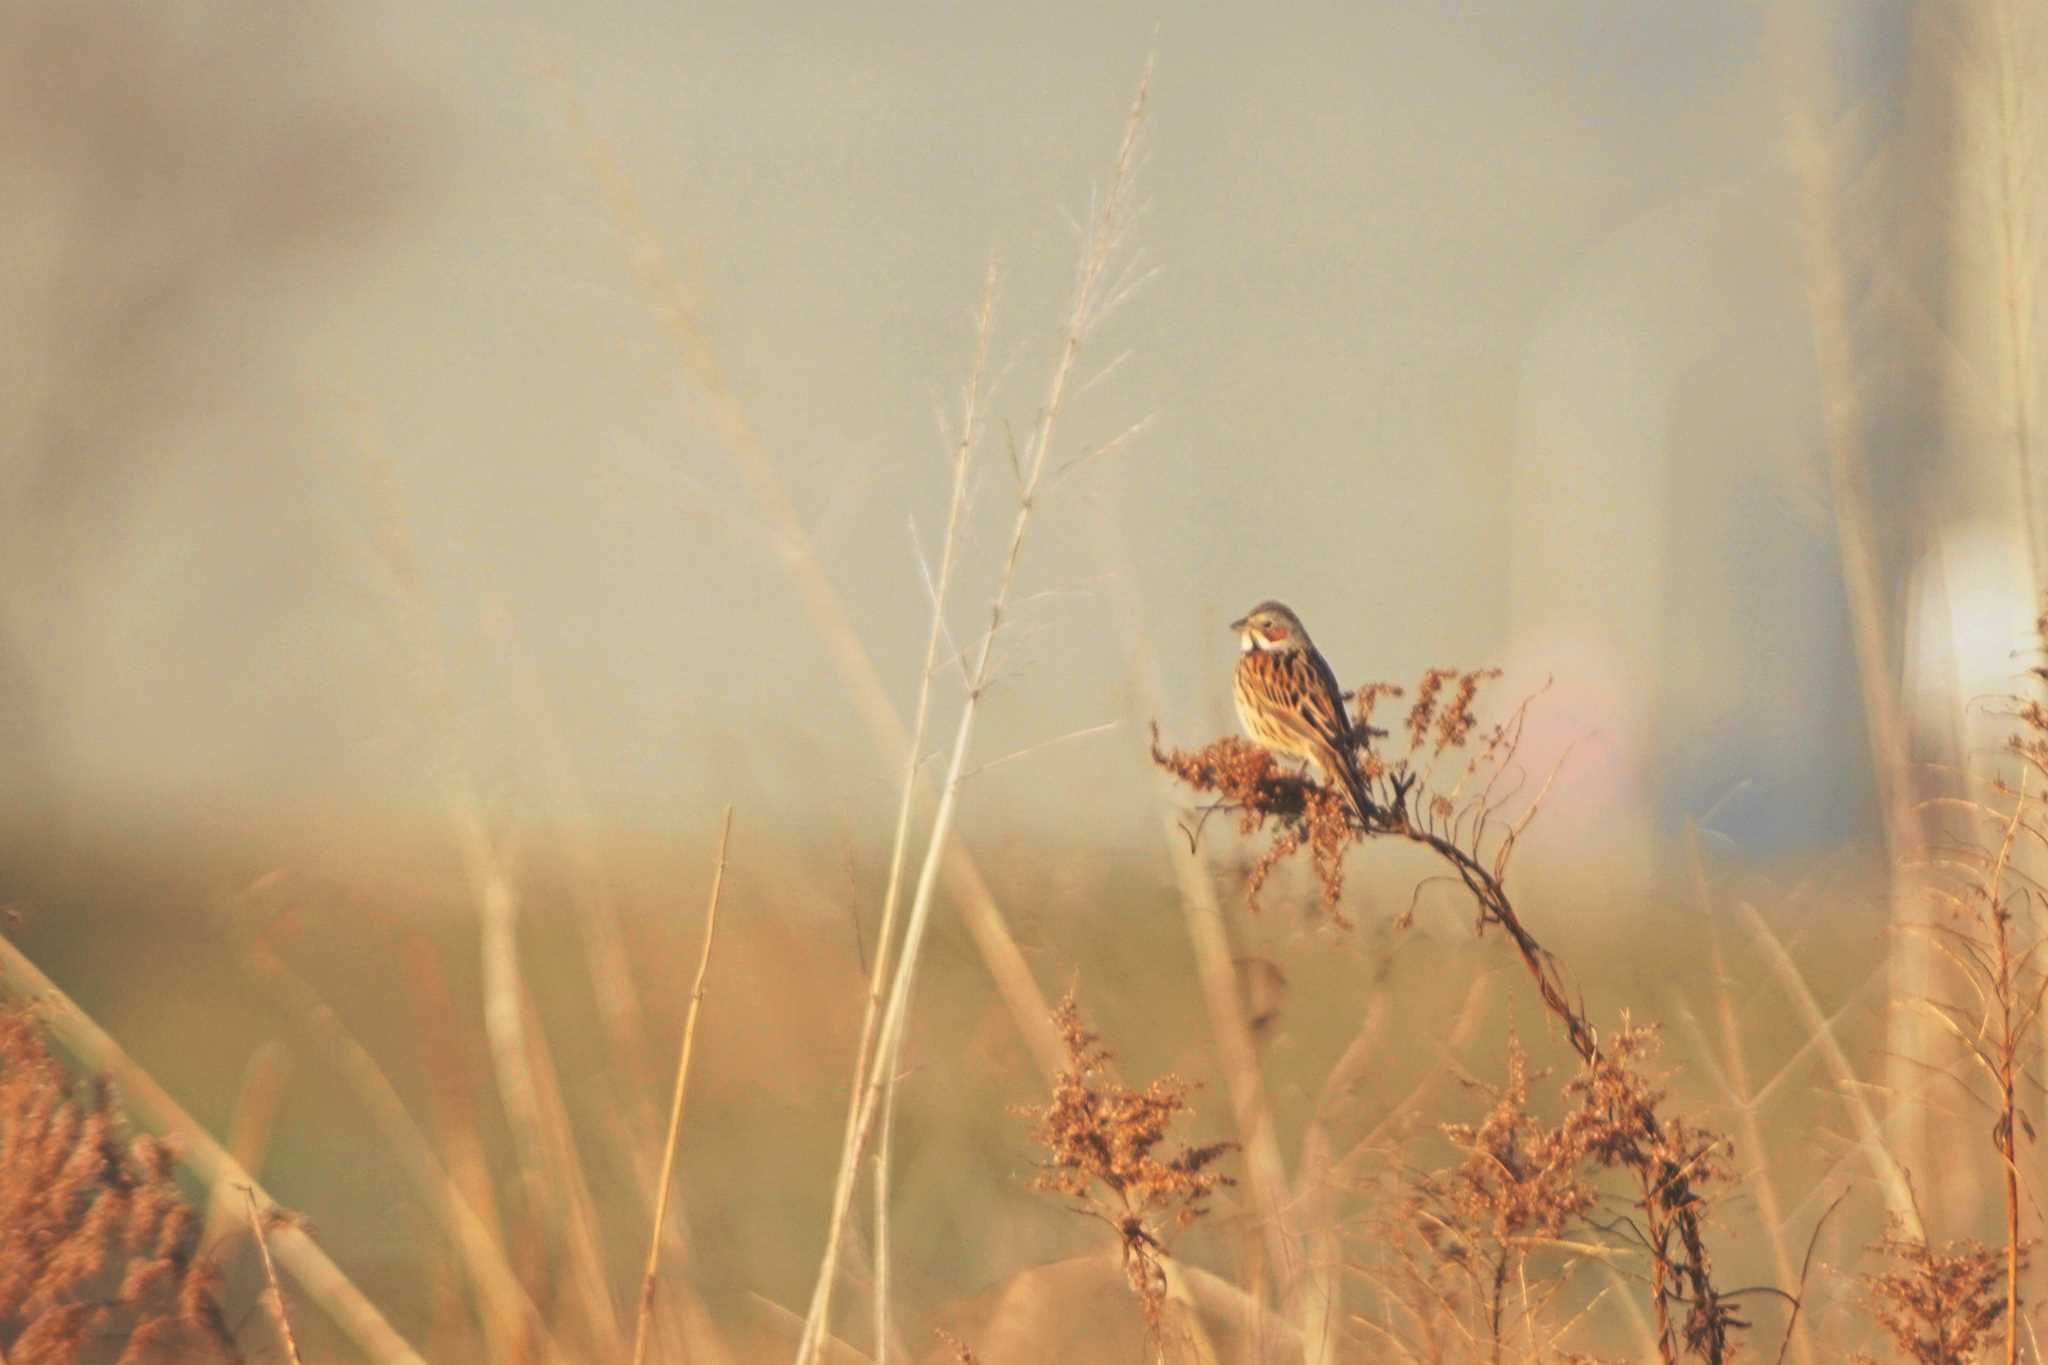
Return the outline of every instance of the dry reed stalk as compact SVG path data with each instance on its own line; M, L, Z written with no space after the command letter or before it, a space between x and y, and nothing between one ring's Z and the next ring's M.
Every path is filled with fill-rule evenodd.
M1322 1305L1311 1305L1303 1287L1304 1254L1289 1219L1292 1202L1255 1040L1243 1018L1227 930L1207 865L1181 835L1170 809L1161 804L1164 831L1211 1030L1218 1049L1236 1131L1245 1154L1246 1179L1266 1261L1277 1280L1285 1317L1299 1334L1309 1361L1322 1361L1333 1344L1323 1324Z
M178 1141L181 1162L210 1188L222 1184L247 1186L264 1210L279 1207L262 1185L171 1098L123 1049L5 937L0 935L0 984L12 997L39 1003L42 1020L87 1069L107 1075L120 1087L128 1105ZM426 1365L419 1355L314 1241L296 1227L279 1228L276 1254L313 1300L321 1305L370 1360L382 1365Z
M305 1365L293 1332L264 1229L265 1216L257 1205L253 1192L245 1186L242 1191L247 1202L251 1233L259 1252L272 1312L289 1358L295 1365Z
M1863 1087L1840 1043L1832 1020L1821 1010L1802 972L1757 910L1747 902L1738 903L1737 916L1754 941L1764 950L1765 960L1800 1013L1811 1038L1817 1043L1831 1076L1854 1125L1873 1172L1885 1194L1886 1210L1909 1221L1916 1235L1922 1235L1917 1205L1905 1169L1886 1140L1884 1128L1863 1096Z
M525 1024L523 1032L530 1048L529 1069L534 1081L545 1174L559 1197L559 1214L570 1282L575 1288L574 1301L589 1333L592 1351L603 1359L621 1359L627 1349L612 1290L596 1203L585 1175L573 1127L564 1102L547 1035L531 996L522 989Z
M1755 1167L1747 1183L1753 1183L1777 1274L1782 1286L1798 1283L1784 1235L1785 1215L1768 1162L1769 1145L1764 1140L1756 1094L1752 1087L1747 1054L1733 1004L1731 984L1718 921L1695 826L1687 826L1688 853L1695 893L1709 929L1714 994L1723 1060L1716 1070L1726 1101L1736 1114L1742 1150L1750 1154ZM1796 1302L1787 1332L1787 1342L1796 1346L1801 1365L1814 1365L1814 1350L1810 1330L1798 1321ZM1702 1037L1699 1050L1703 1057L1713 1058L1713 1048Z
M513 616L486 582L479 581L476 589L492 639L507 663L514 703L530 743L520 747L532 756L547 799L558 812L574 920L581 930L592 994L606 1031L610 1058L617 1069L616 1097L620 1132L642 1135L643 1143L626 1146L625 1155L650 1193L654 1174L644 1139L654 1131L656 1113L649 1099L653 1080L644 1045L644 1012L632 972L623 923L604 865L594 845L594 822L581 778L539 668L512 627Z
M905 758L888 877L864 1006L841 1152L841 1169L859 1160L863 1103L873 1076L883 1086L882 1137L875 1154L875 1252L874 1305L877 1359L887 1357L890 1248L886 1224L889 1189L889 1137L895 1098L891 1059L876 1054L875 1042L889 978L913 813L940 644L945 637L945 608L952 583L982 412L983 386L999 276L991 262L976 320L973 356L963 394L961 427L952 447L952 480L939 568L931 583L931 619ZM838 1230L828 1234L836 1247Z
M227 1150L243 1168L260 1173L268 1149L286 1077L290 1069L289 1053L275 1041L263 1044L253 1052L245 1068L229 1120ZM238 1216L232 1189L219 1185L210 1192L200 1245L211 1246L227 1233L229 1222Z
M481 792L461 751L454 686L439 625L420 565L395 471L381 445L364 428L358 443L374 506L381 566L390 581L390 596L420 677L425 705L442 749L438 765L447 813L478 915L483 979L483 1022L500 1095L505 1107L527 1199L526 1213L539 1228L551 1225L552 1193L546 1185L542 1116L530 1065L517 941L518 889L490 830Z
M268 948L258 946L247 955L252 972L323 1048L378 1128L386 1147L454 1244L479 1299L480 1316L496 1348L517 1355L522 1342L531 1342L547 1361L567 1361L512 1268L493 1228L480 1217L436 1154L385 1071L325 1000Z
M2019 497L2017 511L2027 552L2030 587L2037 596L2045 585L2034 444L2039 368L2034 339L2037 298L2036 263L2039 247L2034 210L2040 192L2032 171L2038 155L2026 109L2028 92L2038 88L2037 34L2020 35L2011 0L1994 0L1988 7L1994 72L1994 135L1997 147L1994 227L2000 348L2004 361L2002 422L2010 437ZM2037 69L2023 73L2022 58Z
M893 1075L884 1075L879 1079L883 1089L877 1136L874 1143L872 1193L874 1223L872 1254L874 1357L877 1365L887 1365L891 1342L895 1335L889 1307L891 1287L891 1258L889 1210L892 1191L891 1177L894 1123L899 1087Z
M653 1314L661 1245L674 1173L674 1164L685 1103L688 1072L710 964L732 821L732 806L726 806L722 819L717 857L700 961L690 998L679 1055L647 1257L641 1287L632 1356L633 1365L643 1365Z
M1336 1347L1343 1315L1344 1255L1336 1204L1339 1185L1334 1178L1334 1148L1326 1117L1334 1098L1362 1076L1387 1016L1389 995L1376 984L1359 1029L1325 1079L1302 1138L1293 1202L1303 1229L1303 1339L1310 1344L1303 1359L1329 1360Z
M858 1154L875 1120L880 1079L899 1068L910 1002L944 851L949 840L981 701L992 679L996 643L1005 624L1025 538L1044 488L1054 434L1065 405L1076 361L1086 340L1128 292L1131 282L1112 275L1136 211L1134 179L1152 74L1149 60L1128 115L1110 178L1100 196L1084 240L1069 307L1043 402L1020 463L1018 502L989 609L989 621L974 652L966 696L951 744L949 757L876 1045L876 1058L860 1100L856 1135L838 1171L824 1257L796 1362L805 1365L814 1360L826 1330L836 1271L837 1247L858 1170Z
M1238 1141L1244 1154L1257 1245L1266 1272L1278 1278L1288 1328L1302 1344L1307 1362L1324 1361L1333 1346L1342 1297L1331 1258L1310 1254L1290 1226L1289 1213L1295 1206L1277 1137L1257 1044L1243 1013L1228 930L1208 865L1180 830L1170 804L1162 799L1159 807L1163 844L1173 871L1212 1036L1218 1052ZM1147 661L1135 669L1139 708L1156 715L1162 694L1140 603L1128 593L1119 596L1122 635L1134 658ZM1098 520L1096 528L1100 544L1110 544L1107 520Z
M479 917L484 1029L520 1168L525 1212L537 1240L543 1244L558 1224L566 1230L570 1270L578 1288L577 1299L600 1351L616 1355L623 1347L587 1187L559 1099L548 1095L538 1070L548 1065L546 1043L530 1010L518 952L519 893L515 877L490 828L480 789L457 743L455 692L440 629L411 537L409 520L390 463L366 437L361 444L377 497L383 562L444 750L441 760L443 795Z
M1992 1143L2000 1159L2004 1219L2005 1359L2011 1365L2018 1360L2020 1280L2030 1243L2022 1239L2020 1172L2017 1157L2019 1137L2034 1135L2017 1096L2022 1083L2028 1079L2029 1042L2048 995L2048 977L2039 960L2048 936L2021 947L2015 944L2015 905L2032 902L2039 888L2012 865L2016 842L2022 833L2043 843L2040 803L2027 792L2029 773L2048 764L2048 711L2035 702L2020 711L2022 730L2008 745L2022 760L2018 788L1994 787L2011 804L2009 813L1965 802L1971 814L1999 829L1995 850L1987 854L1969 840L1935 861L1953 868L1961 887L1935 892L1951 921L1920 926L1973 993L1966 1005L1929 997L1917 1003L1947 1031L1991 1083L1996 1098L1982 1102L1993 1111Z
M1464 1002L1440 1045L1440 1060L1331 1166L1331 1178L1340 1183L1354 1182L1362 1165L1389 1136L1391 1131L1420 1112L1421 1104L1452 1070L1455 1058L1470 1046L1491 1009L1491 976L1479 975L1470 982Z
M412 1015L428 1082L429 1109L449 1178L466 1201L494 1245L502 1245L505 1235L476 1102L476 1081L461 1045L457 1009L451 996L438 945L424 933L408 934L403 950Z
M1000 277L993 259L986 273L981 303L976 315L972 358L963 394L959 431L952 448L952 481L937 573L930 578L931 618L906 752L887 880L863 1016L845 1137L849 1146L855 1141L859 1098L866 1086L868 1069L881 1063L871 1056L897 920L940 643L945 637L945 610L957 561L962 519L968 503L969 475L980 434L984 378ZM893 1076L882 1076L886 1092L875 1158L874 1201L874 1299L876 1359L886 1362L889 1337L889 1285L891 1261L887 1215L890 1193L890 1154L896 1093Z
M698 324L699 301L671 265L629 179L590 127L580 103L564 91L562 101L581 136L614 218L626 238L634 268L677 353L685 377L708 404L713 429L734 459L778 549L777 561L792 582L880 752L891 762L904 753L910 739L876 664L858 634L835 581L817 557L809 535L737 395L732 391L716 354ZM1060 1062L1060 1047L1048 1024L1051 1010L1008 926L1005 915L971 853L956 843L947 849L942 867L948 888L1023 1039L1045 1075L1055 1074Z
M1841 217L1844 182L1816 110L1836 108L1829 59L1813 8L1787 3L1770 11L1790 150L1800 192L1801 239L1820 392L1825 460L1842 579L1850 611L1862 706L1885 846L1892 861L1889 902L1892 925L1900 929L1917 915L1917 892L1898 865L1922 847L1910 738L1899 682L1900 654L1868 474L1863 395L1856 351L1849 243ZM1886 1055L1890 1118L1909 1166L1925 1155L1927 1136L1919 1107L1911 1102L1914 1065L1926 1054L1926 1032L1906 1010L1889 1015L1891 1032ZM1923 996L1930 982L1925 955L1894 952L1890 998L1901 1000ZM1919 1217L1909 1204L1898 1203L1896 1182L1886 1181L1887 1208L1904 1219Z

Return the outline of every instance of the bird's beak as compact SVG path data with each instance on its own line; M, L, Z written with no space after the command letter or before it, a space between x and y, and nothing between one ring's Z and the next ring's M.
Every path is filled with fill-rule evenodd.
M1246 627L1248 622L1248 618L1240 618L1230 624L1229 629L1235 633L1242 633Z

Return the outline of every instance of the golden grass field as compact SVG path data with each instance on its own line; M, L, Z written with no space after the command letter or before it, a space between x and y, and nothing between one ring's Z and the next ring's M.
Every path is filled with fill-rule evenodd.
M473 921L460 878L421 844L411 865L345 866L268 850L296 870L261 873L160 830L37 869L9 933L200 1125L225 1137L378 1311L429 1360L549 1357L604 1359L629 1338L672 1064L687 1011L714 848L702 829L692 838L605 849L605 915L616 915L637 1012L624 1035L609 1032L598 999L620 985L592 972L590 889L536 837L523 865L522 959L532 1045L561 1144L525 1172L493 1084ZM1667 1109L1730 1139L1706 1219L1716 1283L1734 1291L1748 1353L1775 1355L1787 1338L1788 1302L1751 1286L1790 1287L1803 1306L1788 1358L1837 1359L1884 1343L1871 1308L1888 1164L1859 1125L1875 1113L1881 1140L1903 1142L1902 1115L1926 1120L1933 1139L1913 1185L1941 1236L1999 1239L1998 1159L1962 1063L1901 1103L1883 1089L1888 957L1880 866L1849 851L1819 864L1757 869L1706 841L1670 853L1688 884L1654 907L1603 902L1598 878L1538 867L1526 894L1527 919L1565 963L1595 1025L1611 1037L1623 1012L1659 1030ZM1243 859L1223 858L1213 874L1232 992L1286 1182L1286 1240L1338 1298L1326 1359L1491 1359L1491 1340L1445 1264L1431 1330L1401 1279L1392 1230L1415 1224L1419 1183L1461 1161L1445 1126L1482 1120L1516 1039L1529 1052L1529 1111L1553 1123L1577 1061L1499 929L1475 939L1468 900L1439 886L1422 894L1412 926L1394 927L1417 869L1376 849L1351 855L1350 929L1333 924L1311 879L1289 864L1249 910ZM1203 1345L1171 1311L1152 1347L1110 1226L1033 1185L1048 1167L1021 1107L1045 1104L1050 1086L962 928L942 922L931 940L895 1116L890 1315L898 1354L949 1360L948 1329L983 1359L1296 1358L1300 1326L1274 1246L1239 1150L1209 1167L1236 1180L1164 1248L1196 1281ZM674 1206L656 1294L652 1359L773 1360L793 1349L820 1254L883 868L870 850L824 899L778 870L826 865L830 855L747 832L735 832L676 1160ZM1193 1086L1160 1151L1241 1139L1186 907L1151 858L1083 848L1007 851L988 871L1036 981L1073 994L1129 1082L1173 1073ZM1644 1254L1628 1235L1634 1195L1612 1171L1587 1172L1599 1202L1519 1244L1503 1359L1654 1358ZM244 1211L235 1206L199 1253L219 1260L227 1322L252 1357L275 1355ZM871 1359L872 1229L859 1202L842 1265L835 1359ZM499 1324L441 1200L476 1211L532 1317ZM321 1294L285 1274L285 1301L308 1360L362 1354ZM68 1011L45 1001L40 1012L66 1054ZM149 1129L167 1124L129 1084L119 1091ZM1783 1285L1781 1255L1805 1277Z

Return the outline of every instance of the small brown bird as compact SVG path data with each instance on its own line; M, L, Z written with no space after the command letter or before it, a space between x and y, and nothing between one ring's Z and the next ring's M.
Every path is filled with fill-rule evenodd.
M1269 599L1230 625L1241 637L1241 657L1235 673L1234 696L1241 724L1251 739L1276 753L1309 761L1345 795L1355 817L1364 823L1374 808L1353 757L1352 727L1335 674L1310 639L1297 615L1284 604Z

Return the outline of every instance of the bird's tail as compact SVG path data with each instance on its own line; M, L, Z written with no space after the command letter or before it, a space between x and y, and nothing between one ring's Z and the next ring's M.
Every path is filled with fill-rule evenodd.
M1364 778L1350 754L1339 750L1332 750L1332 763L1325 765L1325 772L1343 794L1354 818L1363 826L1370 826L1377 811L1376 803L1371 798Z

